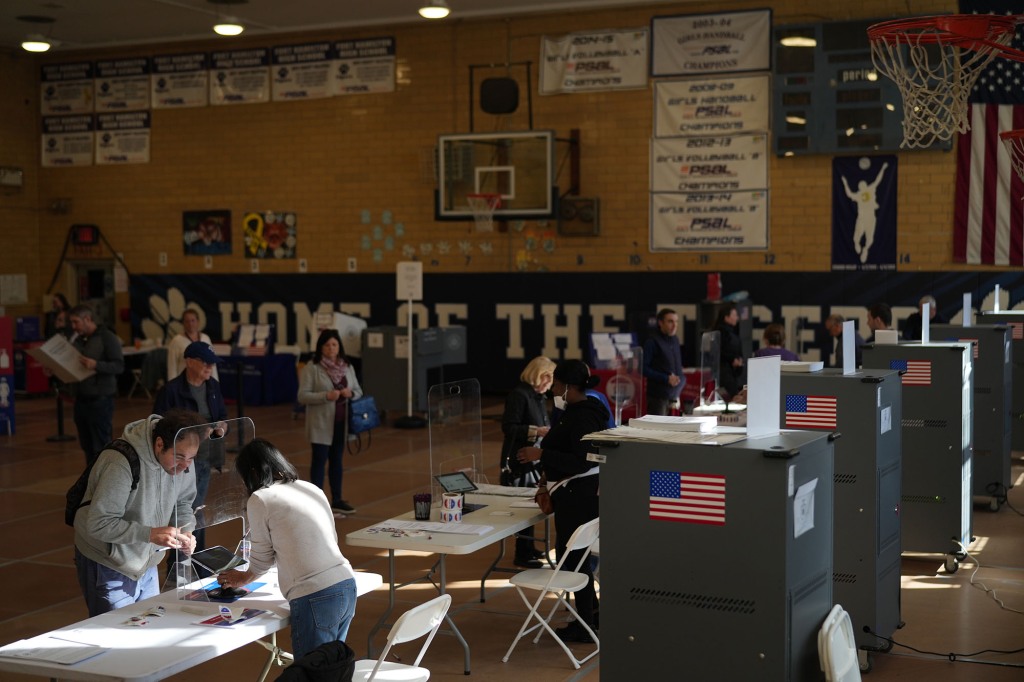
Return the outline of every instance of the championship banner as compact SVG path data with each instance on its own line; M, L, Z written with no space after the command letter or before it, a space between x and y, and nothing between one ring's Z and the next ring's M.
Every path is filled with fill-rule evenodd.
M209 103L209 78L207 53L196 53L156 56L152 58L151 99L153 109L203 107Z
M566 93L646 88L647 84L648 46L648 30L644 28L591 33L576 33L557 38L544 37L542 41L539 92L543 95Z
M218 52L212 54L212 69L210 77L210 105L221 105L268 102L270 94L269 52L265 47L256 49Z
M755 250L768 248L768 191L761 190L717 193L651 193L651 226L650 245L651 251L664 251Z
M48 167L87 166L93 164L94 136L94 121L92 115L46 117L42 118L42 143L41 166Z
M316 99L330 97L329 80L332 70L332 51L330 43L323 42L309 44L280 46L272 48L272 70L271 95L273 101Z
M41 111L42 115L92 113L94 100L93 67L91 62L44 65L41 69Z
M699 136L733 134L747 132L765 132L769 131L770 77L765 74L711 79L692 79L656 82L655 87L655 137Z
M393 92L395 88L396 56L395 40L392 36L359 40L340 41L333 43L336 57L331 84L333 94L342 95Z
M96 165L149 163L150 158L150 113L146 111L129 113L97 115L96 148Z
M834 157L832 165L832 270L860 270L865 271L896 270L897 256L897 155L880 155L856 157Z
M96 112L146 110L150 105L150 63L148 58L141 57L128 59L97 61L96 66L95 92Z
M703 15L656 16L652 18L652 49L651 72L652 77L747 71L766 71L771 69L771 29L772 13L770 9Z
M651 138L651 192L697 192L766 189L768 185L768 137L762 134L713 137L667 138Z

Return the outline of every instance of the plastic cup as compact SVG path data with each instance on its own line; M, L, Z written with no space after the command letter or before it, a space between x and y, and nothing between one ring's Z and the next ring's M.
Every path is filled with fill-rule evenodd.
M421 493L413 495L415 520L430 520L432 498L430 493Z

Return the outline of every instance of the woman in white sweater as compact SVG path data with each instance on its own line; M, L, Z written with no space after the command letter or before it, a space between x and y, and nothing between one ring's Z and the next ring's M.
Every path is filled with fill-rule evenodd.
M217 579L222 586L236 588L248 584L276 565L281 592L289 601L291 617L292 653L296 659L329 641L344 641L354 614L357 596L353 569L340 550L333 515L323 491L309 483L299 480L296 470L273 444L261 439L254 439L239 451L235 466L249 494L245 510L252 541L248 569L222 572Z
M313 359L302 370L297 398L306 408L305 422L307 435L312 447L310 482L323 489L325 464L327 468L331 495L331 509L341 514L355 513L356 509L342 498L343 457L347 441L348 400L362 397L362 391L354 371L341 354L341 338L335 329L325 329L318 338Z

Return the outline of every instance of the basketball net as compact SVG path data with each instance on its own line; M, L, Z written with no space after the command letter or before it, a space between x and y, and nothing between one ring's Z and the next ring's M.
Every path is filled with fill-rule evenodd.
M500 207L501 201L501 196L497 194L470 194L466 197L468 206L473 215L477 232L493 232L493 216L496 209Z
M1011 162L1013 168L1019 178L1024 182L1024 129L1000 132L1000 137L1009 155Z

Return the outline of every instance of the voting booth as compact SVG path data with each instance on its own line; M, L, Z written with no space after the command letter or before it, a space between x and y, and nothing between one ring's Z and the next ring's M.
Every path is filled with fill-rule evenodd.
M797 430L718 446L642 441L597 442L601 471L600 541L601 545L601 680L666 680L666 670L676 670L680 677L697 680L821 680L816 640L818 630L832 606L833 448L830 435Z
M867 369L844 375L841 369L825 369L813 372L781 372L780 423L783 427L840 433L834 444L834 503L833 602L842 605L850 616L857 646L865 663L869 652L883 645L878 638L864 631L866 627L884 637L891 637L900 624L900 578L901 544L900 521L902 390L898 371Z
M972 540L973 375L970 345L963 343L935 343L907 342L896 345L868 344L863 347L863 368L900 371L903 390L901 528L903 552L946 553L946 570L955 571L964 549Z
M1012 422L1011 431L1011 449L1018 451L1024 451L1024 311L979 311L977 315L977 323L982 324L991 324L1008 326L1011 330L1012 362L1012 372L1019 380L1012 382L1011 395Z
M364 389L375 398L378 408L398 413L406 411L408 396L408 334L405 328L394 326L367 327L362 332L362 368ZM428 409L428 391L431 385L445 383L443 380L429 381L428 372L445 366L466 363L467 342L466 327L462 326L434 327L414 330L412 349L413 358L412 405L414 410L424 412Z
M1013 376L1012 329L1004 325L981 325L966 327L958 325L939 324L931 325L930 333L932 341L957 341L971 344L974 369L974 436L972 493L975 501L989 504L992 510L998 510L1011 484L1011 449L1013 414L1011 403Z

